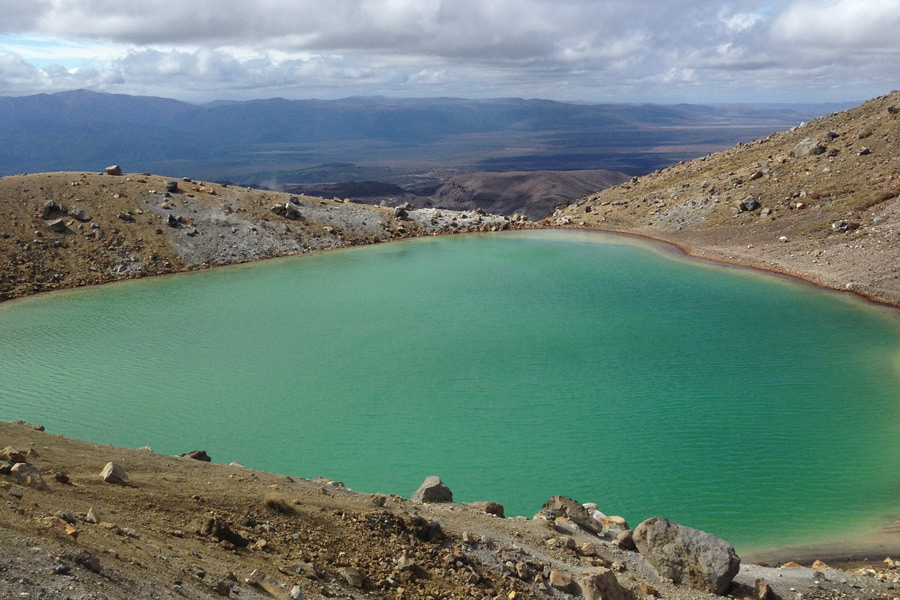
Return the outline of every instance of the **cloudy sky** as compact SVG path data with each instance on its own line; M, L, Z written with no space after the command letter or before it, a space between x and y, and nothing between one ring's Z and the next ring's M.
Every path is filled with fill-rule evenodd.
M109 92L172 97L192 101L258 98L337 98L358 95L550 98L559 100L618 102L819 102L864 100L900 88L900 0L433 0L193 0L186 2L151 0L0 0L0 97L84 88Z

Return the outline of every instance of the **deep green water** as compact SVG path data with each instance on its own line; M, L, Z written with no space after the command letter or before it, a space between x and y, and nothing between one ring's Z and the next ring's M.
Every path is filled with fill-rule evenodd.
M45 424L51 433L130 447L149 445L162 454L205 448L217 462L241 461L245 466L304 477L327 476L360 491L411 494L426 475L440 474L458 501L494 500L506 505L507 515L533 515L551 494L567 495L637 523L656 514L718 534L742 550L834 538L900 514L900 389L897 371L900 323L893 311L780 278L675 258L647 245L616 237L560 231L425 239L47 295L0 306L0 420L20 418Z

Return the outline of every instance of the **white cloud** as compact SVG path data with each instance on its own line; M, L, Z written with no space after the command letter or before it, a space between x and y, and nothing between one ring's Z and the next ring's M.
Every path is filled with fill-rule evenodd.
M655 0L334 0L325 5L319 0L196 0L174 3L157 0L6 0L0 30L0 53L24 59L26 74L0 80L0 96L78 84L100 90L172 96L200 100L248 96L327 97L362 95L548 96L559 99L704 101L708 98L759 99L759 89L791 100L819 89L837 101L847 88L861 95L883 93L886 81L897 81L900 68L886 58L900 51L900 2L892 0L730 0L684 0L663 4ZM838 77L850 78L857 88L840 87Z
M815 2L808 0L800 0L795 2L777 18L773 27L774 37L784 43L803 47L828 48L834 53L844 52L849 49L867 51L900 50L900 37L896 34L900 27L900 4L895 0L819 0Z

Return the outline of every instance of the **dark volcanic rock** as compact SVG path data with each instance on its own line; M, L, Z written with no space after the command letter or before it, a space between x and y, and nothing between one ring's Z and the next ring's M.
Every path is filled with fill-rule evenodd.
M211 462L210 456L203 450L194 450L187 453L182 454L181 456L204 462Z

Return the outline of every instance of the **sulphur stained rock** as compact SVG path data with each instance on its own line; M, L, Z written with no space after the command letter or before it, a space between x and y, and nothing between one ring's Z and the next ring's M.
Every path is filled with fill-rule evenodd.
M676 583L685 583L694 588L718 594L724 594L740 569L740 560L731 545L711 534L671 522L664 518L654 517L643 522L634 530L633 538L637 549L650 563L663 578L670 578Z

